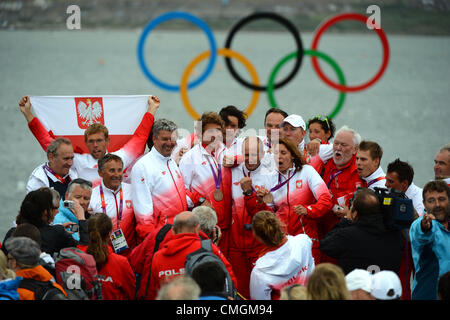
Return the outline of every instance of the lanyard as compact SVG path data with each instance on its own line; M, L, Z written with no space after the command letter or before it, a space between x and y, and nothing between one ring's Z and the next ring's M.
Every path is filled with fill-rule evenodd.
M214 163L216 166L218 171L217 175L209 159L209 157L207 157L207 159L209 163L214 179L216 187L216 189L220 189L222 177L222 174L221 165L217 165L215 160L214 158Z
M330 177L329 181L327 185L328 188L330 188L331 183L333 179L337 177L337 176L343 172L343 170L340 170L338 171L333 174L330 173Z
M119 224L120 222L122 217L123 207L123 191L121 187L120 192L120 206L118 210L117 205L116 195L114 193L114 196L116 204L116 209L118 221ZM106 213L106 206L104 194L103 189L101 183L100 185L100 194L102 206L103 213L107 214Z
M44 168L58 179L61 183L66 184L68 182L70 182L70 177L68 177L69 181L68 181L64 178L57 174L46 164L45 163Z
M377 178L372 180L371 181L367 183L367 187L369 187L373 184L377 182L385 179L385 177L381 177L381 176Z
M291 176L288 172L288 180L287 178L284 182L280 183L281 173L279 173L278 178L278 184L274 187L270 189L270 192L276 191L286 184L295 174L295 171Z

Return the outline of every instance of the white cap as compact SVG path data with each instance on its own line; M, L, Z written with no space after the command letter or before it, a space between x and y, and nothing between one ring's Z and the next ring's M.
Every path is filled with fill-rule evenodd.
M299 127L303 128L303 130L306 130L306 125L303 119L300 115L292 114L285 118L281 124L282 127L285 122L286 122L290 124L294 127L298 128Z
M379 300L392 300L401 298L402 292L402 286L399 278L396 273L390 271L384 270L386 271L381 271L372 276L372 290L371 292L372 296Z
M347 288L350 291L358 290L360 289L365 291L369 293L371 293L372 276L367 270L360 269L356 269L346 275L345 277Z

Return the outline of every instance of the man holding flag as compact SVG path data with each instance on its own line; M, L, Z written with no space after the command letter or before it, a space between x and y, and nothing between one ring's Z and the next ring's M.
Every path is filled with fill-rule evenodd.
M147 109L142 119L133 134L133 120L142 108L144 96L118 97L111 96L86 98L80 97L35 97L23 96L19 103L20 110L28 122L28 126L45 151L56 137L63 136L71 140L74 148L73 168L79 177L91 181L94 187L100 184L101 179L98 173L98 160L108 153L107 148L111 147L116 155L120 156L123 161L125 171L138 157L144 153L146 142L154 121L154 115L160 104L160 99L154 95L147 98ZM117 133L114 137L116 141L110 141L110 136L107 127L102 123L107 122ZM80 129L84 129L84 146L81 141ZM70 121L70 116L76 114L78 127L74 121ZM35 117L31 110L32 100L34 109L40 118ZM40 117L46 117L46 126L41 122ZM103 103L109 108L104 112ZM129 132L121 132L125 129ZM122 117L126 115L126 120Z

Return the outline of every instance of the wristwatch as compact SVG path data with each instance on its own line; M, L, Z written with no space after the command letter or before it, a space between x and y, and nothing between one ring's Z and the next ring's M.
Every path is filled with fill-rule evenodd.
M253 190L251 189L248 190L243 192L244 195L247 196L251 196L253 194Z

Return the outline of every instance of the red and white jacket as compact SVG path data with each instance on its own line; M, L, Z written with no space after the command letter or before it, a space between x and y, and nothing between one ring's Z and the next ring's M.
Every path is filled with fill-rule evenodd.
M111 153L115 154L121 157L124 165L124 171L126 171L127 167L137 158L144 153L147 140L154 121L154 116L146 111L141 122L130 140L120 149ZM98 161L91 154L78 152L78 150L74 150L74 160L72 168L77 172L77 176L92 182L94 187L100 184L101 180L100 176L98 174ZM50 131L48 132L36 116L28 125L31 131L38 141L45 151L55 138Z
M384 171L383 170L380 165L380 167L371 174L368 176L364 178L362 178L363 182L363 186L368 188L374 190L375 187L382 188L386 188L385 184L386 180Z
M136 228L136 222L133 209L131 185L122 182L121 186L116 190L112 190L106 187L102 180L101 184L104 197L104 206L102 199L100 189L100 185L92 189L92 192L89 207L96 213L105 212L111 218L113 226L113 230L117 230L120 226L127 242L129 248L132 249L136 246L137 241ZM122 192L122 214L119 221L121 197Z
M272 192L273 196L273 208L264 204L258 204L255 196L246 197L246 204L247 208L250 212L255 213L261 210L268 210L275 211L280 220L285 224L287 234L294 235L302 233L308 235L313 242L313 256L318 264L320 260L319 241L319 236L317 224L324 215L331 210L332 206L331 196L327 187L322 179L312 166L307 165L303 165L301 171L295 171L295 167L289 169L285 175L277 172L272 175L273 187L287 180L290 180L277 190ZM307 214L300 216L295 212L293 207L300 204L306 208Z
M231 169L222 166L223 157L226 149L223 145L212 155L199 143L186 153L183 156L179 164L179 167L183 177L185 188L194 194L197 194L209 201L213 206L216 212L218 220L217 225L222 229L228 229L231 224ZM214 175L218 176L218 169L220 165L222 177L220 185L220 189L223 194L223 199L219 201L214 200L213 196L216 186Z
M167 223L172 223L175 216L181 212L187 210L187 198L183 178L178 167L172 158L163 156L153 147L150 152L145 155L138 160L133 167L131 174L132 198L137 225L136 229L138 237L138 243L142 241L146 235L156 228Z
M279 291L282 287L296 283L305 286L309 277L315 268L314 260L311 253L312 241L307 235L300 234L296 236L287 236L287 241L282 245L274 250L268 252L258 259L252 271L250 281L250 294L252 300L274 300L279 298Z
M241 179L245 177L251 177L254 191L256 191L263 187L270 190L273 185L273 176L272 172L268 171L264 165L264 161L262 161L258 168L250 172L243 163L236 167L231 169L232 181L231 189L232 193L232 220L231 225L230 248L245 250L251 250L256 247L261 247L261 243L255 239L251 227L253 215L247 212L243 192L240 183ZM273 156L267 153L263 159L273 162Z

